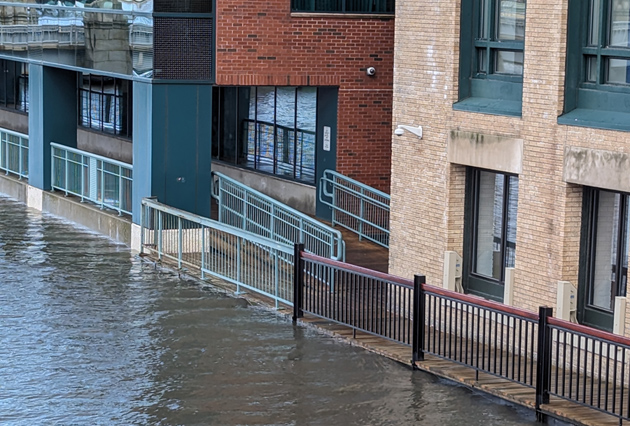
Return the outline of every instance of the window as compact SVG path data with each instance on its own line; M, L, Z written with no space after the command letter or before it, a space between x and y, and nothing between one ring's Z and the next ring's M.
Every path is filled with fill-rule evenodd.
M0 106L25 112L28 112L29 103L28 94L28 85L29 81L28 74L28 64L6 60L0 60Z
M79 74L79 125L103 132L128 137L132 137L132 121L131 82L115 78L90 74Z
M213 136L213 155L220 160L275 175L312 184L315 184L315 159L317 104L317 89L313 87L240 87L238 88L217 88L213 97L215 101L214 110L218 112L215 134Z
M465 234L465 264L464 288L468 292L499 301L503 300L503 288L505 280L505 268L514 266L515 262L517 206L518 198L518 177L494 172L471 168L468 171L467 182L466 225Z
M364 13L382 13L393 14L395 11L395 5L394 0L292 0L290 9L294 12L319 12Z
M628 209L629 196L625 194L589 188L584 189L583 222L581 240L582 249L581 253L578 304L578 320L584 324L612 331L615 297L626 295L628 259L629 218Z
M520 116L522 108L522 81L524 57L525 20L526 0L476 0L474 1L462 1L460 57L460 85L459 102L454 105L456 109Z
M560 124L567 124L630 131L630 5L626 0L587 0L570 2L569 13L567 66L564 109L566 114L559 119Z

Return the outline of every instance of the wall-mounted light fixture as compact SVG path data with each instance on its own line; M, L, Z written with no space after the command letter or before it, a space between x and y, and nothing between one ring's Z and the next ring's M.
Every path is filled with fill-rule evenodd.
M395 136L401 136L403 135L405 130L410 132L419 137L420 138L422 138L423 134L423 130L421 125L416 127L407 125L398 125L394 132Z

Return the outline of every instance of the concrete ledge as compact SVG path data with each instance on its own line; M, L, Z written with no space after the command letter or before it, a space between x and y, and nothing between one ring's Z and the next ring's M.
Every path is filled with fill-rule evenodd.
M54 192L43 192L42 211L67 219L127 245L131 245L131 219L126 217L121 217L115 212L106 211L88 203L81 203L79 199L74 197L65 197L62 193Z
M447 158L449 162L459 164L481 168L516 174L520 174L522 170L523 148L523 140L515 138L493 135L452 130L449 134L447 149Z
M566 182L616 191L630 192L630 155L625 153L570 146L566 146L564 156L564 179Z
M27 197L28 185L27 181L23 180L18 180L17 178L10 175L6 175L2 174L0 177L0 192L20 201L20 202L27 203Z

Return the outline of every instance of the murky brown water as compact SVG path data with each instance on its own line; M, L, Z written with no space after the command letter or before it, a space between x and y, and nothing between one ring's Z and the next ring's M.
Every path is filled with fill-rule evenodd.
M405 367L309 329L292 325L291 321L270 310L253 307L241 300L153 266L134 257L126 247L52 217L43 215L9 199L0 196L0 425L410 425L534 425L534 415Z

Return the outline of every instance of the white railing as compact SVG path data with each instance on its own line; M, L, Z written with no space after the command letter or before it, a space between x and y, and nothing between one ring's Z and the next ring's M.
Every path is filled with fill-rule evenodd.
M27 135L0 128L0 169L5 171L6 174L14 174L21 178L28 178L28 166L29 140Z
M321 222L249 187L219 172L212 172L213 182L213 196L216 200L218 205L218 221L266 237L292 247L296 243L304 243L306 250L317 255L341 261L345 260L345 243L340 232Z
M237 294L243 287L272 298L278 307L279 302L292 306L293 296L293 264L294 248L260 236L199 216L160 203L154 198L143 198L142 203L141 226L141 252L176 264L178 268L199 269L203 280L208 273L237 285Z
M132 191L133 169L132 165L51 142L51 160L52 164L51 171L52 175L51 184L53 190L58 190L80 197L82 201L90 201L103 208L113 209L121 214L132 214Z

